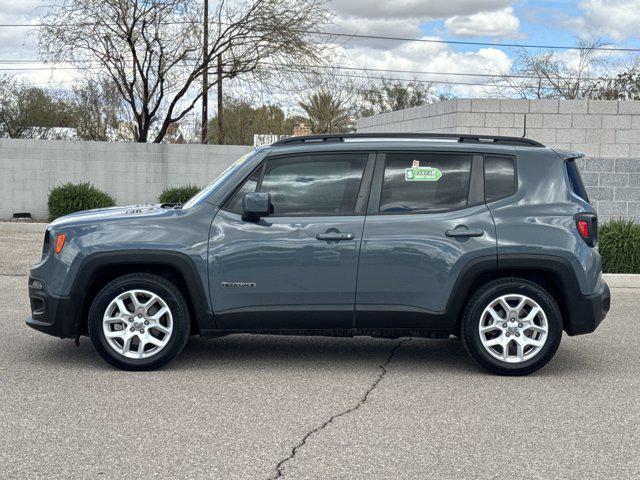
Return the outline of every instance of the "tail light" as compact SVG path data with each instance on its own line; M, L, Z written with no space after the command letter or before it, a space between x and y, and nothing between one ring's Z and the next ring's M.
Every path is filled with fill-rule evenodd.
M581 213L576 215L576 226L578 231L580 235L587 244L592 247L594 246L597 240L598 231L597 216L592 213Z

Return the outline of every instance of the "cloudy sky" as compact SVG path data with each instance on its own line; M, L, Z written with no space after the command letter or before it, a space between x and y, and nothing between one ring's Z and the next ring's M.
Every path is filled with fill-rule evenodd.
M327 4L335 16L332 31L352 34L495 43L574 45L577 37L600 36L617 46L640 47L640 0L587 0L579 1L557 0L396 0L392 1L370 0L333 0ZM420 74L381 73L377 75L449 82L480 82L480 78L446 75L452 73L491 73L508 71L514 53L513 49L501 47L418 42L408 42L352 38L343 48L345 57L344 66L439 73L430 75ZM23 76L38 84L63 87L74 82L74 71L63 69L52 71L38 62L33 39L29 28L7 26L37 22L44 1L40 0L0 0L0 72ZM483 93L481 88L465 85L454 85L453 92L459 95L469 96Z

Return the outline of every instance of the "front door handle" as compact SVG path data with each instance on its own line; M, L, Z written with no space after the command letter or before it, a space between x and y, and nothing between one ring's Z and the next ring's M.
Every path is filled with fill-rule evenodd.
M319 233L315 236L317 240L330 241L334 241L353 240L354 238L354 233L330 232L326 232L324 233Z
M480 237L484 235L484 231L480 229L457 228L453 229L446 230L445 235L448 237Z

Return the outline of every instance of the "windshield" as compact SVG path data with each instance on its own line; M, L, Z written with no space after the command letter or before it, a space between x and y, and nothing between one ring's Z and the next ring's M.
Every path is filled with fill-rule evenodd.
M255 149L240 158L224 171L211 183L195 195L184 204L183 209L187 209L200 204L216 189L237 171L249 160L250 160L257 151L257 149Z

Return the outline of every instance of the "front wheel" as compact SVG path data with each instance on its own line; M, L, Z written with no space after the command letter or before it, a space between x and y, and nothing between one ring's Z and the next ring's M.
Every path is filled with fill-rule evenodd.
M95 297L89 312L88 324L89 336L97 351L106 361L119 368L127 370L149 370L161 367L175 358L185 346L189 335L189 311L183 296L173 283L159 276L145 273L125 275L108 283Z
M556 302L551 295L538 284L519 278L507 278L493 281L479 289L471 298L466 306L461 325L462 340L469 354L484 367L493 372L504 375L525 375L536 371L548 363L554 355L560 343L562 334L562 318Z

